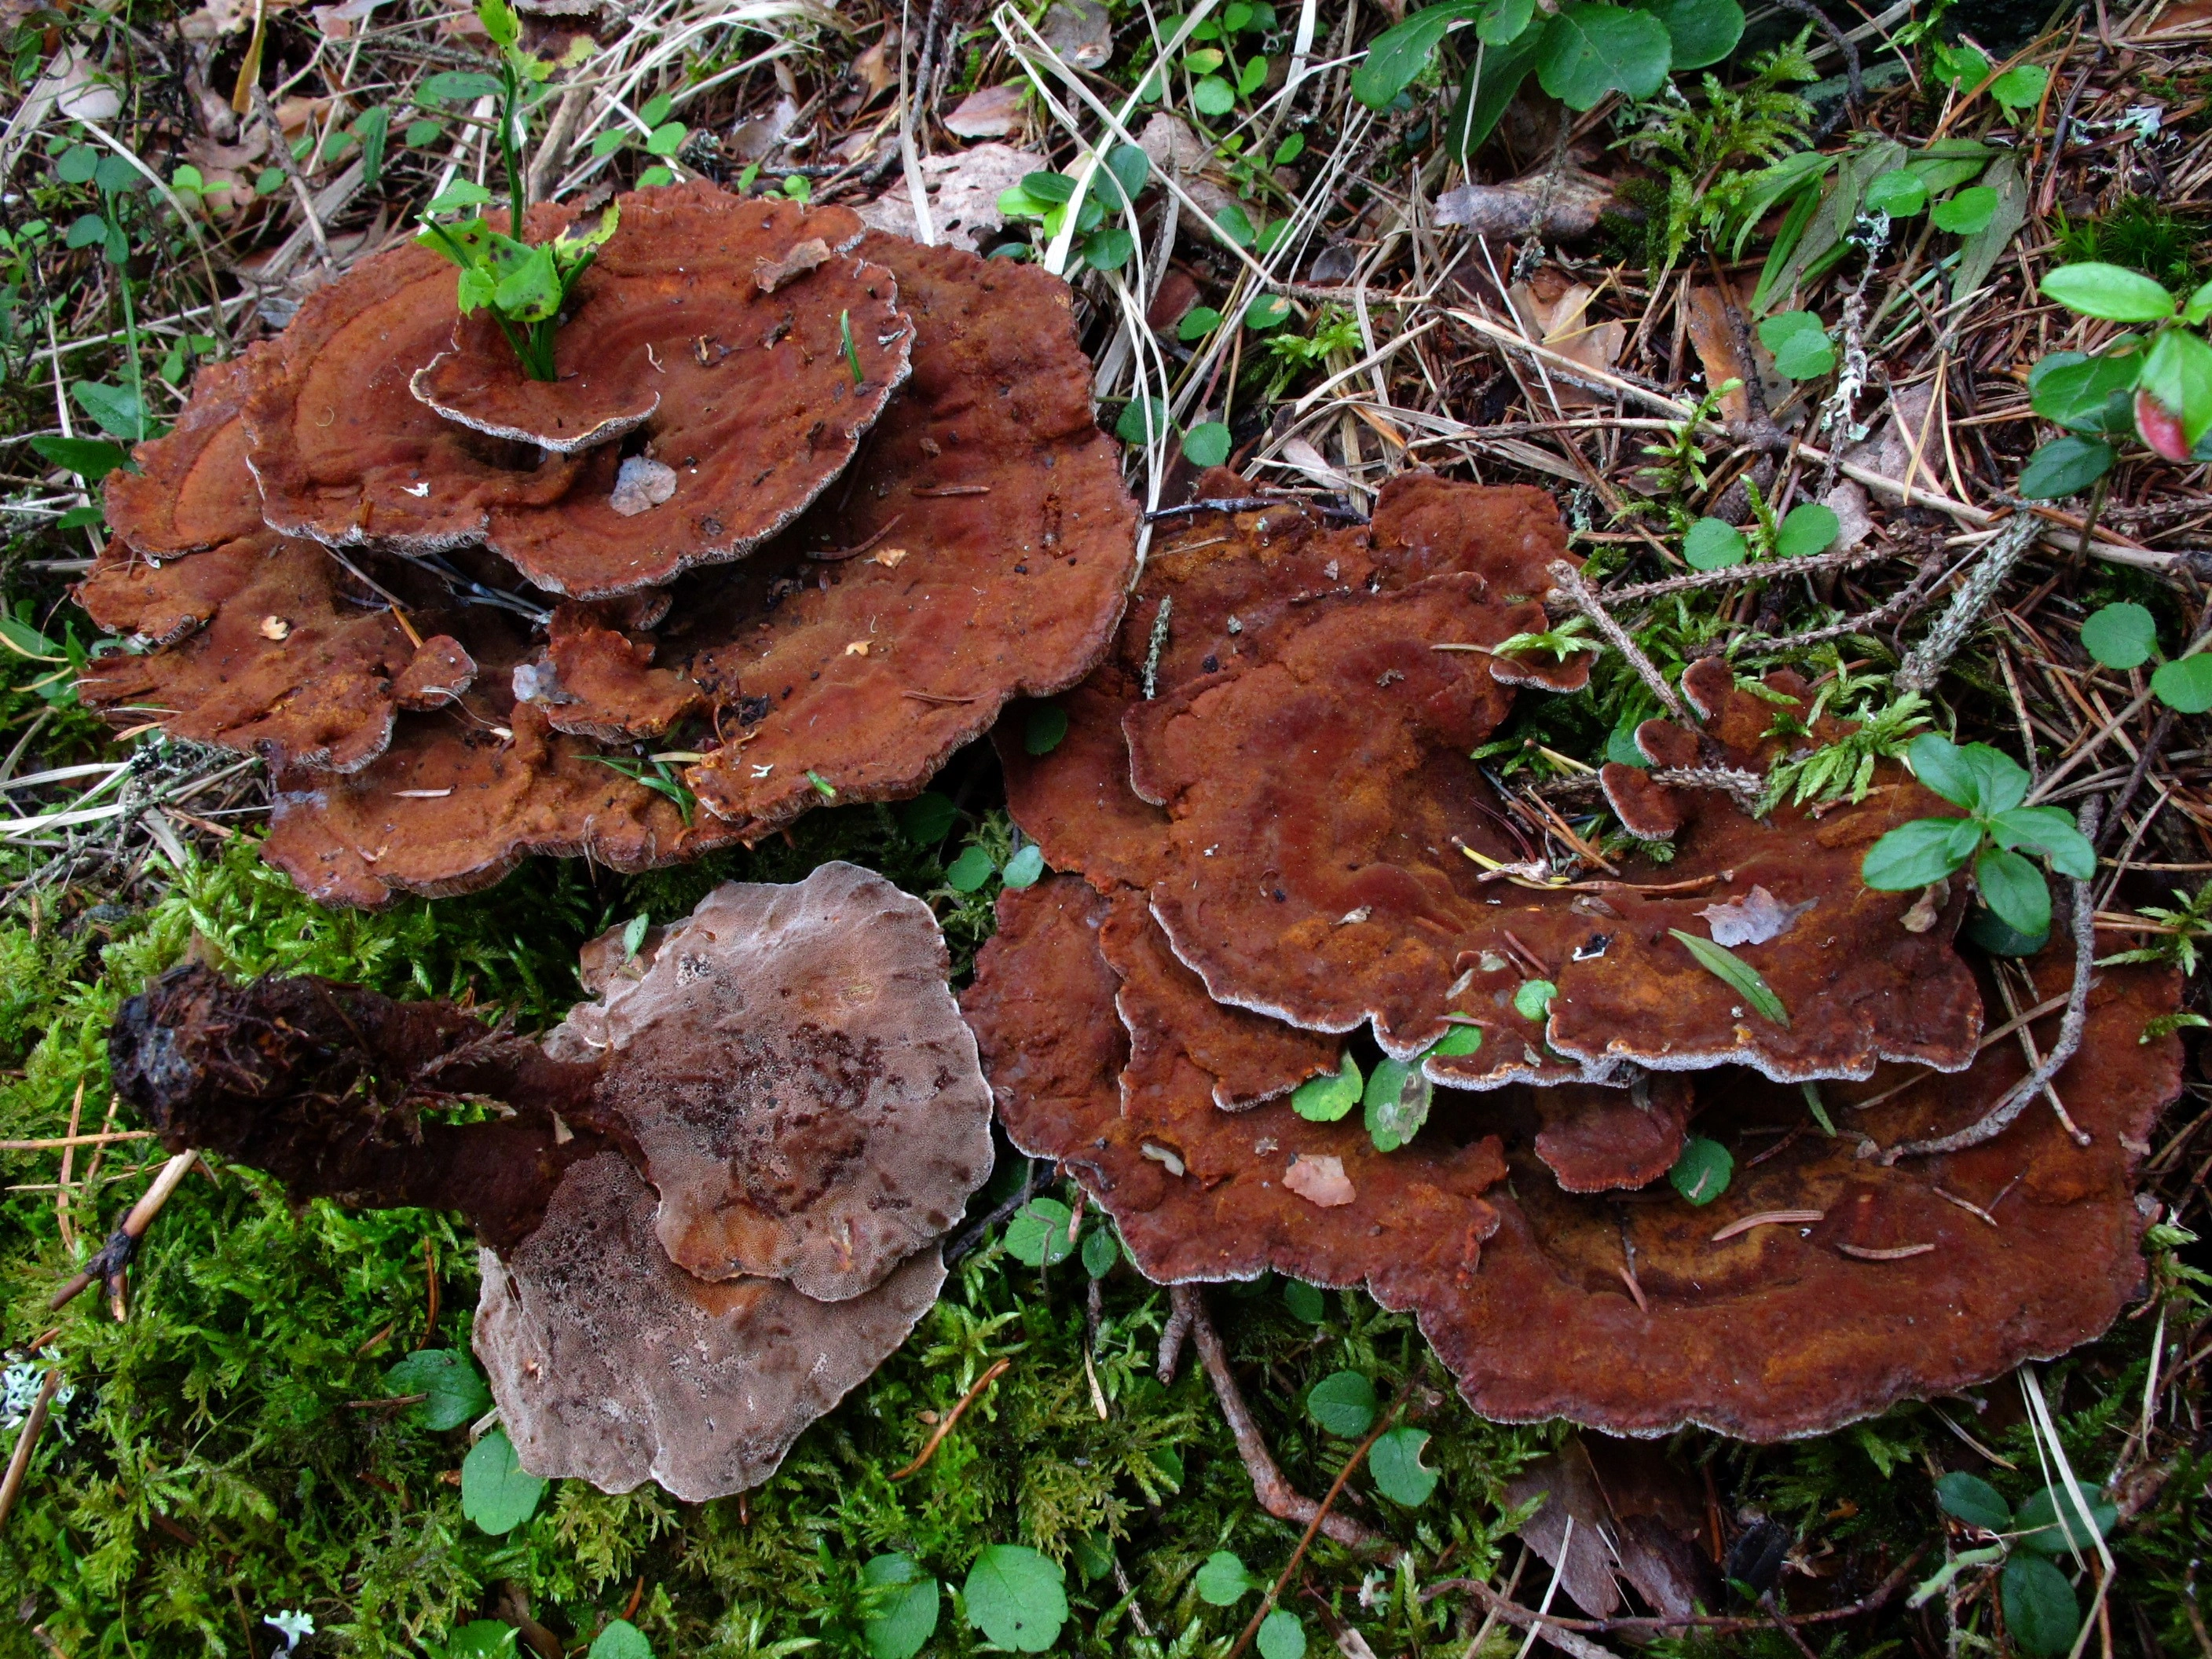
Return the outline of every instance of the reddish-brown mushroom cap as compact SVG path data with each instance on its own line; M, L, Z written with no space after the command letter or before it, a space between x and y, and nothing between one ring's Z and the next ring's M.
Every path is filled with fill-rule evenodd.
M379 544L423 552L483 541L544 589L582 599L662 584L689 567L737 558L784 526L838 474L907 370L912 331L886 270L848 258L833 260L774 293L763 292L754 272L802 241L858 242L862 227L848 211L743 198L700 183L620 198L621 226L580 283L575 313L556 338L556 380L550 388L527 380L489 319L458 317L452 265L414 245L375 257L313 296L254 373L245 420L270 524L338 545ZM528 234L543 240L568 224L568 209L533 209ZM642 422L643 449L632 457L606 441ZM623 490L624 472L642 470L659 488Z
M460 663L441 648L425 658L386 607L368 610L347 602L343 589L359 589L320 545L262 532L156 568L118 541L111 544L78 590L79 600L99 625L127 636L141 649L111 652L95 659L78 682L82 699L96 707L153 708L171 735L258 755L276 766L356 772L386 750L398 708L459 678Z
M518 670L527 678L514 689L543 708L549 724L556 730L617 744L631 738L659 736L699 708L704 699L697 685L680 672L653 665L659 649L648 632L623 630L605 607L565 600L555 608L549 627L545 662Z
M544 1477L585 1479L605 1492L624 1492L653 1478L682 1501L702 1501L757 1486L772 1474L798 1435L896 1350L934 1302L945 1273L936 1248L915 1254L873 1289L848 1301L818 1303L781 1280L746 1278L705 1282L666 1260L655 1237L653 1191L618 1153L605 1152L571 1167L554 1193L543 1224L506 1259L485 1250L473 1341L521 1466Z
M1367 1282L1387 1304L1402 1307L1425 1285L1455 1285L1474 1271L1496 1216L1484 1195L1505 1173L1496 1139L1477 1136L1463 1145L1426 1135L1400 1153L1378 1153L1357 1119L1330 1124L1306 1121L1280 1099L1231 1115L1214 1104L1218 1079L1180 1045L1176 1034L1184 1018L1204 1018L1205 988L1161 951L1130 958L1137 971L1121 980L1098 948L1109 903L1075 877L1058 877L1000 896L998 932L979 956L975 981L963 998L1009 1136L1022 1151L1060 1161L1110 1212L1140 1267L1160 1280L1249 1279L1271 1267L1325 1285ZM1159 1020L1124 1066L1113 1000L1134 988L1131 1004ZM1301 1034L1282 1030L1286 1068L1298 1068L1307 1046Z
M949 957L929 908L869 871L833 860L793 886L725 883L666 936L642 977L611 982L603 1002L574 1009L550 1046L556 1054L606 1053L599 1101L629 1123L659 1202L656 1227L669 1259L702 1279L747 1275L786 1279L810 1297L830 1302L861 1294L951 1224L990 1170L990 1094L945 977Z
M787 536L724 579L684 583L664 636L667 661L684 653L689 672L714 698L728 744L686 774L705 808L757 836L817 803L819 778L845 803L909 796L959 747L982 734L1010 699L1055 693L1082 678L1109 645L1135 566L1135 510L1121 480L1118 447L1097 429L1090 403L1090 365L1077 340L1066 285L1029 266L872 235L860 252L894 272L915 331L912 379L892 402L844 480Z
M1798 1092L1735 1066L1654 1084L1696 1089L1701 1133L1771 1154L1738 1158L1735 1183L1702 1209L1669 1194L1626 1206L1564 1191L1539 1158L1553 1091L1438 1091L1427 1127L1399 1152L1376 1154L1356 1126L1306 1124L1280 1101L1231 1117L1212 1104L1209 1075L1160 1031L1150 1071L1116 1087L1122 1035L1099 1035L1116 980L1096 943L1108 902L1073 878L1002 897L1000 924L965 1000L1009 1133L1024 1151L1059 1159L1114 1217L1140 1267L1163 1281L1249 1276L1267 1266L1322 1284L1367 1281L1385 1306L1411 1310L1474 1410L1510 1421L1564 1416L1618 1433L1657 1434L1692 1421L1756 1441L1826 1431L1905 1398L1952 1391L2091 1339L2108 1324L2140 1278L2135 1148L2179 1085L2178 1042L2141 1040L2148 1021L2175 1006L2172 973L2110 969L2094 994L2084 1048L2056 1083L2091 1144L2077 1147L2039 1105L1982 1146L1886 1167L1862 1148L1955 1130L1979 1118L2026 1071L2014 1043L1994 1042L1964 1074L1878 1075L1863 1114L1829 1095L1845 1131L1832 1139L1808 1130ZM2060 949L2034 964L2039 994L2062 990L2070 967ZM1411 1194L1443 1209L1401 1235ZM1497 1135L1510 1139L1513 1182L1499 1188ZM1480 1185L1462 1192L1449 1178L1486 1162ZM1479 1212L1503 1218L1498 1230L1457 1224ZM1335 1159L1292 1187L1291 1170Z
M244 358L204 364L197 373L190 398L170 433L133 449L137 472L120 470L108 475L104 491L107 521L115 534L143 553L167 557L259 534L264 529L258 498L246 464L246 434L240 417L249 359L270 349L258 345Z
M1569 1085L1536 1090L1534 1100L1544 1126L1534 1139L1534 1152L1564 1190L1573 1193L1639 1188L1662 1178L1679 1159L1695 1097L1687 1079L1674 1074L1638 1074L1626 1088Z

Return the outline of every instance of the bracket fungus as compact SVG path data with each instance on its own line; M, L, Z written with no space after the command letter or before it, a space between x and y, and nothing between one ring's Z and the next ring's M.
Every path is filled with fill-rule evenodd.
M1167 1283L1285 1273L1410 1309L1477 1411L1516 1421L1557 1415L1634 1435L1696 1422L1759 1440L1814 1432L2068 1348L2106 1327L2140 1274L2134 1150L2179 1084L2177 1043L2140 1039L2177 995L2170 974L2112 970L2093 995L2082 1048L2056 1081L2087 1143L2038 1114L1972 1146L1921 1143L1978 1122L2027 1073L2008 1027L1984 1037L1989 975L1953 947L1963 906L1866 890L1857 870L1869 843L1936 804L1899 766L1878 765L1860 799L1756 813L1765 773L1800 739L1843 736L1794 674L1741 683L1725 660L1702 659L1686 675L1679 720L1646 721L1636 738L1645 760L1603 780L1633 833L1666 824L1671 859L1579 845L1603 873L1563 877L1537 851L1564 819L1468 759L1531 684L1579 685L1586 656L1526 672L1563 541L1543 497L1407 477L1384 488L1370 526L1330 528L1291 502L1255 507L1241 479L1212 474L1181 531L1152 552L1111 654L1061 702L1068 734L1044 757L1001 739L1012 815L1063 874L1005 896L964 1004L1013 1143L1059 1163L1112 1214L1140 1268ZM1698 1138L1747 1148L1724 1194L1678 1191L1693 1121ZM1815 1133L1801 1086L1820 1079L1843 1129ZM2063 945L2033 966L2039 995L2071 970Z
M2179 987L2166 971L2113 969L2093 994L2082 1050L2054 1081L2089 1143L2077 1146L2051 1113L2027 1114L1999 1137L1965 1150L1886 1164L1863 1150L1972 1123L2027 1072L2016 1045L1998 1038L1958 1074L1885 1067L1864 1091L1865 1110L1831 1095L1849 1127L1832 1139L1809 1131L1798 1094L1740 1065L1652 1079L1655 1115L1695 1109L1701 1134L1773 1136L1769 1153L1711 1206L1572 1190L1572 1161L1546 1144L1577 1110L1637 1110L1626 1091L1437 1089L1419 1136L1385 1153L1356 1122L1310 1122L1281 1098L1231 1115L1213 1102L1214 1075L1176 1037L1206 991L1164 955L1123 979L1100 948L1109 902L1076 877L1060 876L1000 897L1000 925L964 999L1009 1135L1024 1152L1058 1160L1114 1218L1139 1267L1161 1282L1250 1279L1268 1268L1324 1285L1364 1284L1386 1307L1411 1310L1474 1410L1506 1421L1563 1417L1613 1432L1651 1436L1693 1422L1756 1441L1823 1432L1908 1397L1940 1395L2100 1334L2137 1286L2143 1225L2132 1181L2150 1122L2179 1088L2179 1039L2141 1040L2146 1022L2174 1006ZM2039 991L2064 985L2063 947L2033 965ZM1278 1052L1293 1070L1303 1033L1277 1025ZM1147 1020L1141 1046L1114 1015ZM1592 1152L1608 1128L1588 1121Z
M927 908L871 872L833 861L792 887L725 884L635 959L596 940L585 962L600 991L539 1043L445 1003L404 1003L326 980L268 978L236 987L204 966L175 969L120 1010L109 1043L115 1085L176 1151L204 1147L274 1174L295 1198L461 1209L485 1245L475 1344L525 1468L626 1492L649 1477L689 1501L742 1491L768 1478L797 1436L904 1341L942 1285L940 1240L989 1171L991 1096L946 981L947 951Z
M130 638L84 679L87 700L268 759L278 797L265 854L321 901L376 906L401 890L441 896L489 884L531 854L581 854L635 871L760 837L826 799L858 803L908 796L1014 698L1054 694L1082 678L1109 645L1136 563L1135 519L1113 441L1097 429L1066 285L1040 271L865 231L852 214L684 185L623 197L619 226L580 283L550 384L525 380L488 319L457 316L450 264L412 245L375 256L311 296L286 334L202 375L179 423L109 485L116 535L82 589L96 618ZM568 209L536 208L526 228L541 240L568 222Z

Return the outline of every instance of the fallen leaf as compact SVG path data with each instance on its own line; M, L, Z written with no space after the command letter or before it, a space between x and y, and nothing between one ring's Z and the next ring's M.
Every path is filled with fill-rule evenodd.
M833 256L824 239L815 238L793 245L781 259L772 263L763 261L755 271L755 279L762 293L769 294L819 267Z
M781 96L767 114L738 122L733 128L725 149L741 162L763 161L777 146L795 125L800 108L792 98Z
M1874 532L1875 526L1869 509L1869 499L1863 487L1852 479L1842 479L1820 500L1837 515L1839 529L1832 550L1844 552L1860 545Z
M1341 1159L1333 1156L1302 1156L1295 1158L1283 1177L1285 1188L1320 1207L1337 1207L1353 1202L1356 1195L1352 1183L1344 1173Z
M1010 83L981 89L969 94L942 122L948 131L964 138L993 138L1010 136L1022 123L1023 86Z
M677 489L677 475L672 467L641 456L632 456L622 461L610 500L611 509L623 517L635 516L668 501Z
M1595 291L1585 283L1569 283L1547 300L1540 286L1528 282L1513 283L1506 297L1525 328L1557 356L1595 370L1611 372L1628 340L1626 324L1615 319L1590 324L1585 317ZM1554 375L1553 382L1562 406L1593 406L1609 400L1609 396L1578 386L1563 375Z
M1028 174L1050 167L1048 160L1040 154L989 142L945 155L922 158L920 166L939 244L979 252L979 236L999 228L1006 222L997 205L999 197ZM919 234L909 188L902 180L874 201L862 204L857 211L865 224L888 234L915 238Z
M866 108L896 83L899 73L898 62L901 38L896 24L887 24L881 38L855 58L851 72L854 79L866 89L860 107Z
M1765 944L1788 932L1798 917L1813 908L1818 900L1808 900L1796 905L1784 906L1762 885L1754 885L1743 898L1705 906L1697 913L1708 921L1713 942L1728 947Z

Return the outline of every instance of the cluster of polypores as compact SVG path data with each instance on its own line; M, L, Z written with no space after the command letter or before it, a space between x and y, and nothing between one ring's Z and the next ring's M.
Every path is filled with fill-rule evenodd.
M1369 526L1331 528L1297 506L1236 507L1249 488L1218 473L1198 493L1229 501L1154 547L1113 653L1063 701L1068 735L1043 757L1002 743L1012 813L1062 874L1006 896L964 1005L1013 1142L1060 1163L1115 1219L1138 1265L1162 1281L1249 1279L1268 1269L1410 1310L1476 1411L1650 1435L1693 1421L1756 1440L1820 1432L1906 1397L1958 1389L2101 1332L2140 1276L2134 1172L2150 1122L2179 1087L2178 1044L2145 1033L2179 994L2170 973L2115 968L2093 987L2081 1054L2054 1082L2081 1140L2040 1104L1992 1139L1941 1155L1886 1158L1886 1150L1973 1123L2028 1070L2019 1030L1984 1016L1999 971L1953 949L1966 896L1874 892L1858 879L1865 848L1895 824L1946 810L1896 765L1881 766L1863 799L1756 816L1742 793L1796 743L1839 735L1793 672L1744 684L1717 658L1683 676L1684 721L1651 720L1635 734L1644 766L1608 766L1606 792L1639 836L1670 837L1671 859L1593 846L1545 803L1469 760L1525 687L1577 688L1588 667L1533 641L1565 539L1546 495L1407 476L1385 487ZM1693 1205L1666 1180L1693 1132L1733 1150L1736 1173L1719 1200ZM2045 1017L2063 1000L2074 963L2063 942L2014 971ZM1779 1001L1774 1018L1685 939L1726 946ZM1564 880L1540 854L1548 828L1586 854L1583 878ZM1365 1060L1365 1099L1328 1085L1344 1054Z
M950 988L944 940L927 906L869 872L833 861L794 886L725 884L679 923L626 953L618 933L586 946L583 972L593 997L537 1042L446 1003L404 1003L317 978L267 978L237 987L202 965L175 969L122 1008L110 1042L115 1085L175 1151L199 1147L276 1175L295 1199L459 1209L475 1223L484 1247L473 1342L523 1467L623 1492L650 1478L688 1501L750 1489L771 1475L796 1436L895 1351L934 1302L945 1273L939 1243L991 1169L990 1096Z
M582 854L629 871L756 839L816 805L908 796L1015 696L1053 693L1080 677L1108 641L1135 564L1134 518L1112 441L1097 428L1066 287L1037 270L867 232L848 210L743 198L701 184L622 197L620 228L581 282L558 336L555 381L527 380L487 313L458 316L453 267L411 243L374 256L310 297L283 335L203 372L179 422L107 489L113 539L80 590L87 611L127 646L97 658L82 695L121 717L264 757L277 783L267 856L322 901L374 906L402 890L443 896L495 881L529 853ZM570 210L532 209L530 238L556 234Z

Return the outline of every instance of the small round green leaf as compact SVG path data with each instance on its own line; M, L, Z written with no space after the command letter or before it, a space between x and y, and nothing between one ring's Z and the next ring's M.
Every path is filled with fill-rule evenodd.
M2033 453L2021 472L2017 485L2018 494L2030 500L2055 500L2084 492L2112 470L2117 460L2116 452L2104 440L2068 434L2044 444Z
M1119 270L1134 256L1135 242L1132 233L1123 226L1115 225L1101 228L1085 239L1083 246L1084 259L1092 268L1103 270Z
M1166 406L1162 399L1156 398L1143 398L1131 400L1116 422L1115 434L1127 444L1146 444L1168 434L1170 427Z
M1939 1505L1948 1514L1972 1526L1991 1532L2003 1532L2010 1528L2012 1517L2008 1506L1994 1487L1982 1479L1964 1472L1951 1472L1934 1483Z
M1319 1381L1307 1394L1306 1408L1310 1416L1324 1432L1346 1439L1358 1439L1372 1426L1379 1404L1370 1380L1358 1371L1343 1369Z
M1217 329L1223 320L1221 313L1213 308L1201 306L1194 307L1184 314L1176 325L1177 340L1186 343L1194 343Z
M1310 1324L1322 1324L1327 1318L1326 1300L1319 1287L1302 1280L1286 1279L1284 1283L1284 1298L1286 1305L1294 1316Z
M1894 169L1878 175L1867 185L1863 200L1865 211L1887 213L1893 217L1910 217L1922 212L1927 204L1928 191L1925 183L1912 173L1903 169Z
M1717 518L1707 517L1698 520L1686 534L1683 545L1683 557L1693 568L1703 571L1730 567L1745 562L1747 556L1747 543L1740 532Z
M1260 1584L1238 1556L1226 1550L1212 1553L1200 1566L1193 1583L1200 1599L1214 1607L1233 1607Z
M1778 526L1775 550L1778 557L1800 557L1819 553L1832 544L1840 533L1840 521L1834 511L1821 502L1804 502L1791 509Z
M2049 929L2051 913L2048 884L2043 872L2019 853L1992 848L1984 848L1974 861L1974 878L1983 900L1995 916L2019 933L2033 935Z
M989 854L981 847L971 845L962 851L946 870L945 884L957 893L971 893L981 888L994 872L995 866Z
M1206 422L1191 428L1182 441L1182 453L1193 465L1203 467L1218 466L1226 460L1231 448L1231 434L1227 425L1219 422Z
M1040 757L1053 751L1066 737L1068 728L1068 716L1061 705L1051 702L1040 702L1030 705L1024 727L1024 745L1025 752L1033 757Z
M2094 1552L2095 1544L2090 1534L2093 1522L2096 1539L2108 1536L2118 1518L2118 1506L2106 1501L2099 1489L2084 1482L2076 1482L2081 1507L2057 1486L2049 1486L2030 1497L2019 1509L2013 1525L2023 1534L2016 1540L2021 1547L2053 1557ZM2089 1522L2084 1523L2082 1508L2087 1507Z
M2039 286L2044 296L2083 315L2106 320L2153 322L2173 316L2177 306L2172 295L2154 279L2133 270L2110 264L2090 262L2060 266L2044 276Z
M1759 340L1773 356L1777 371L1791 380L1815 379L1832 370L1837 352L1825 326L1816 313L1802 310L1781 313L1763 321L1758 330Z
M453 1350L422 1350L415 1352L387 1370L386 1379L388 1393L398 1396L422 1394L428 1397L411 1410L413 1419L432 1431L446 1431L472 1421L490 1409L494 1401L467 1353Z
M1066 1621L1068 1612L1061 1568L1039 1552L1024 1546L991 1545L981 1551L966 1580L963 1595L969 1622L998 1646L1023 1653L1042 1653L1052 1647Z
M1426 1431L1409 1426L1397 1426L1379 1436L1369 1451L1368 1462L1370 1475L1377 1490L1391 1501L1410 1508L1425 1504L1437 1484L1438 1472L1421 1462L1421 1454L1431 1437Z
M2212 655L2197 653L2163 665L2152 675L2151 688L2160 701L2178 712L2193 714L2212 710Z
M1547 1018L1549 1005L1557 994L1557 986L1548 980L1533 979L1522 982L1514 992L1512 1000L1516 1011L1523 1019L1539 1023Z
M901 830L908 841L923 847L938 845L950 833L957 818L957 809L953 801L941 793L932 789L902 804L898 810Z
M913 1659L935 1632L941 1597L939 1583L903 1553L890 1553L873 1556L862 1569L862 1585L874 1593L869 1599L872 1609L864 1625L864 1636L870 1659Z
M2000 75L1990 87L1990 96L2002 107L2014 115L2034 109L2040 102L2050 82L2050 71L2045 65L2022 63Z
M1253 299L1244 313L1243 322L1248 328L1262 331L1279 327L1289 319L1291 313L1291 301L1280 295L1261 295Z
M1732 1178L1735 1160L1725 1146L1709 1138L1692 1136L1686 1139L1668 1177L1677 1193L1692 1205L1701 1207L1715 1200L1725 1192Z
M1116 1236L1110 1224L1091 1226L1084 1231L1081 1245L1081 1258L1086 1274L1093 1279L1104 1278L1110 1273L1119 1256L1120 1251Z
M1008 860L1002 873L1003 884L1007 888L1020 890L1034 885L1045 872L1045 860L1042 848L1035 843L1029 843L1017 850Z
M2118 670L2133 669L2149 659L2156 648L2156 623L2150 611L2140 604L2124 601L2106 605L2092 614L2083 623L2079 635L2083 647L2100 665Z
M1262 1659L1304 1659L1308 1644L1302 1620L1297 1614L1286 1609L1278 1608L1269 1613L1261 1625L1257 1636L1257 1646Z
M606 1626L592 1641L586 1659L653 1659L653 1648L642 1632L628 1620L617 1619ZM908 1659L913 1650L908 1650L907 1654L896 1656L895 1659ZM880 1659L892 1659L888 1655Z
M1592 0L1564 0L1546 29L1542 53L1536 65L1539 82L1546 92L1578 112L1590 109L1607 94L1618 91L1635 99L1650 98L1665 81L1672 58L1672 44L1663 22L1649 13Z
M1744 11L1735 0L1650 0L1644 8L1661 21L1670 38L1672 71L1701 69L1723 62L1735 51L1747 26Z
M2001 1579L2001 1600L2008 1631L2018 1648L2036 1659L2050 1659L2069 1651L2081 1624L2078 1601L2066 1577L2051 1562L2032 1554L2016 1554L2006 1563Z
M1378 1062L1368 1079L1364 1095L1364 1122L1377 1151L1395 1152L1415 1139L1428 1117L1433 1097L1433 1085L1420 1065L1387 1058Z
M1342 1054L1339 1072L1309 1079L1292 1092L1291 1105L1298 1115L1310 1121L1328 1122L1340 1121L1358 1104L1363 1096L1364 1080L1356 1060L1348 1052Z
M504 1535L527 1520L536 1510L548 1482L523 1470L504 1429L494 1429L476 1443L463 1462L460 1504L465 1516L489 1535Z
M1076 1247L1069 1237L1073 1213L1067 1205L1055 1199L1033 1197L1008 1221L1003 1240L1008 1255L1026 1266L1035 1267L1060 1263L1073 1255Z
M2133 412L2128 394L2138 382L2144 353L2130 348L2139 343L2133 336L2124 336L2095 356L2073 351L2048 354L2031 369L2028 379L2031 407L2039 416L2083 434L2124 435L2133 430Z
M1193 103L1200 114L1211 117L1224 116L1234 108L1237 95L1235 88L1226 81L1218 76L1207 75L1200 79L1192 88Z
M1064 204L1073 199L1076 187L1076 180L1070 175L1047 171L1039 171L1024 175L1019 182L1019 187L1035 200L1050 204Z
M507 1659L518 1651L519 1632L513 1626L496 1620L475 1620L459 1626L448 1636L444 1651L447 1659Z
M1474 1024L1455 1024L1446 1035L1425 1051L1424 1056L1452 1057L1469 1055L1480 1052L1484 1040L1482 1028Z
M1976 185L1962 189L1930 210L1930 221L1938 229L1955 234L1972 235L1986 228L1994 216L1999 203L1998 193L1993 186Z

